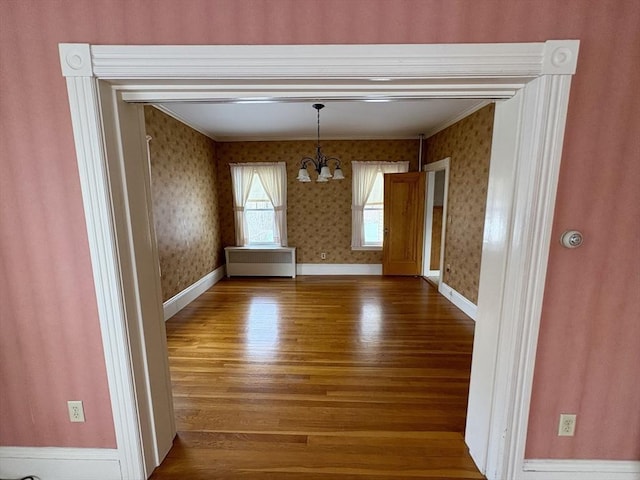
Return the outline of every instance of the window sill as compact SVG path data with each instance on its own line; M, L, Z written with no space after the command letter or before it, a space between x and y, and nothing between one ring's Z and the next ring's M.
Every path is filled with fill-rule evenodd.
M382 246L363 246L359 247L351 247L351 250L354 251L382 251Z

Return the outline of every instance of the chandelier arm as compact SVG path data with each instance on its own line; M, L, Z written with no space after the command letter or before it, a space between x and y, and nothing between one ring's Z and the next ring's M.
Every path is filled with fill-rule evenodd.
M318 167L319 163L314 158L310 157L303 157L301 160L301 168L307 168L307 164L310 162L312 162L316 170Z
M325 157L325 162L328 162L332 160L336 162L336 168L341 168L341 161L336 157L327 157L326 159Z

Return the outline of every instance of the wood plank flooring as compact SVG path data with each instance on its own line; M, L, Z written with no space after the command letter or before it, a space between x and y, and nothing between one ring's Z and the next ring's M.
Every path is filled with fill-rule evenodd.
M422 279L409 277L306 277L294 279L235 279L223 280L166 323L178 436L168 456L152 475L151 480L232 479L438 479L481 479L463 441L474 323Z

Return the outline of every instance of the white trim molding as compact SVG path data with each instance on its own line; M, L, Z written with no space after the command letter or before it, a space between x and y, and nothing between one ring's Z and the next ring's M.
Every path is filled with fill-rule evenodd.
M27 475L32 475L43 480L118 480L122 478L118 451L113 449L45 447L0 447L0 478L21 478Z
M476 98L497 100L485 223L481 274L465 440L478 467L491 480L521 479L534 365L571 76L575 72L579 43L575 40L552 40L542 43L498 44L198 46L92 46L85 44L60 44L60 60L68 91L114 423L122 480L139 480L147 477L158 463L171 439L171 426L162 424L169 417L171 393L166 364L166 344L157 265L148 193L150 189L143 118L136 102L205 101L232 101L267 97L278 101L324 99ZM299 273L316 270L320 274L357 268L324 264L302 265Z
M461 310L472 319L475 321L477 313L477 306L460 293L444 282L440 280L438 288L439 293Z
M585 460L532 459L523 461L523 474L520 478L525 480L640 480L640 461Z
M381 78L424 78L427 71L434 77L463 79L473 74L477 76L495 77L497 73L511 84L523 84L521 77L527 80L543 74L575 74L578 40L551 40L543 43L442 44L422 45L418 44L338 45L288 45L168 46L119 46L91 45L93 73L102 79L179 78L260 78L283 79L328 78L341 79L350 78L356 71L358 77Z
M426 179L425 218L424 222L425 226L425 232L423 244L423 263L422 270L427 272L427 277L438 277L438 284L442 276L444 265L444 260L446 237L448 209L448 199L451 157L449 157L424 165L423 169L426 173ZM432 244L433 222L433 215L435 188L435 174L439 171L444 171L445 173L442 212L440 247L438 266L437 270L430 270Z
M540 43L484 44L394 45L323 45L139 46L90 46L92 71L96 77L107 80L131 80L121 85L123 100L134 102L155 102L185 100L200 101L261 98L301 99L318 98L331 99L350 98L356 95L367 98L395 97L412 98L510 98L530 81L541 75L575 74L579 42L575 39ZM69 59L83 65L75 56L61 55L65 73L70 70ZM176 81L163 83L162 92L152 79L171 79ZM236 79L261 79L257 82L228 82ZM207 79L207 84L193 82L191 87L184 81ZM328 80L339 83L328 88ZM375 81L381 78L394 81ZM357 81L349 85L350 78Z
M219 267L163 303L164 319L166 321L172 317L202 294L221 280L225 274L225 265Z
M91 76L71 76L71 73L84 74L90 59L80 57L89 49L76 49L74 44L68 49L61 45L60 50L66 78L83 201L100 325L115 432L123 480L133 480L145 477L145 471L141 440L139 433L139 421L130 355L131 347L125 315L123 287L120 283L121 274L111 206L111 198L107 170L107 165L102 138L103 133L96 82ZM79 66L68 74L65 69L65 60Z
M298 275L382 275L382 264L316 264L308 263L306 264L297 264L296 269Z

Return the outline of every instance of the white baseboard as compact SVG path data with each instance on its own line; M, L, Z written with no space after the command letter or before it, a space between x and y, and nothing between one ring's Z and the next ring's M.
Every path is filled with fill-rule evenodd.
M298 275L382 275L382 264L297 264L296 269Z
M122 480L118 450L112 449L42 447L0 447L0 478L21 478L28 475L32 475L43 480Z
M475 321L477 313L477 306L461 294L451 287L442 281L441 281L439 285L438 291L446 298L450 301L457 307L470 317Z
M640 480L640 461L581 460L567 460L537 459L535 460L525 460L523 466L523 472L520 480Z
M164 314L164 320L167 320L176 314L203 293L214 285L224 277L225 273L225 267L224 265L206 275L196 282L168 300L163 304Z

